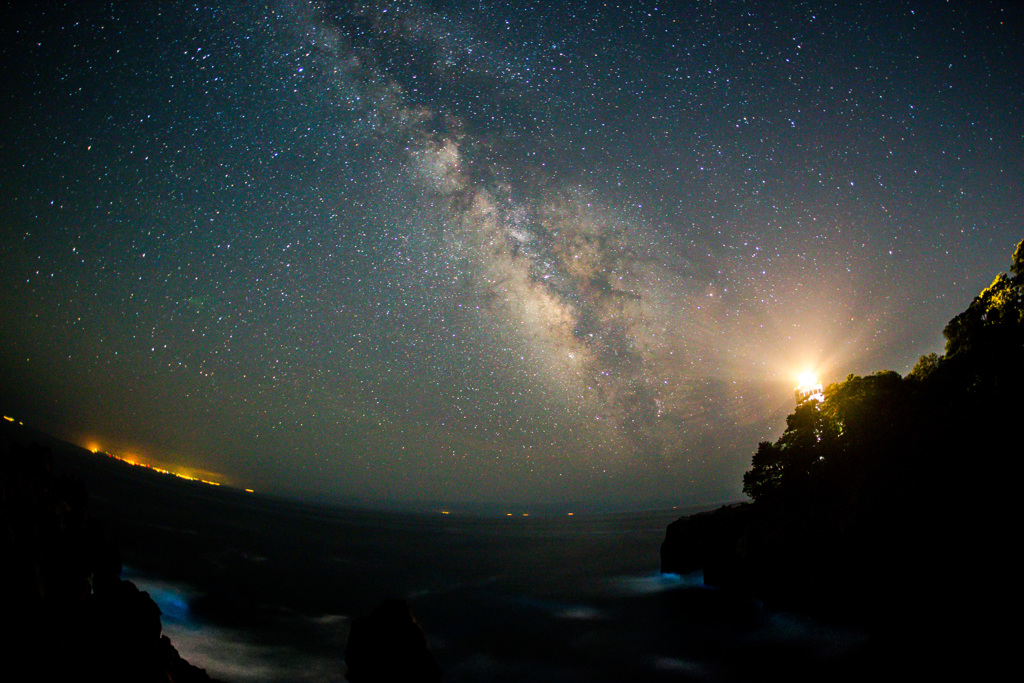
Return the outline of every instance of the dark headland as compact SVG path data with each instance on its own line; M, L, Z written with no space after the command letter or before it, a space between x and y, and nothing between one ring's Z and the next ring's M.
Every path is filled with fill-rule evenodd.
M0 577L5 595L3 659L10 672L20 670L26 681L109 681L113 683L210 683L206 672L182 659L166 635L162 634L161 611L149 594L138 589L132 582L121 578L123 568L120 551L101 521L90 513L88 492L80 479L55 472L50 442L58 448L74 448L5 420L0 427L0 511L3 524L4 557Z
M1020 480L1021 422L1024 417L1024 240L1015 249L1009 274L1001 274L944 328L945 353L924 356L905 378L892 371L861 377L852 375L797 405L778 441L761 443L744 478L744 491L754 500L678 520L670 525L662 548L662 572L685 573L703 569L706 583L755 595L776 606L859 622L871 635L854 678L886 671L924 680L930 675L962 674L981 681L1011 657L1019 592L1016 547L1019 542L1016 507L1011 504Z

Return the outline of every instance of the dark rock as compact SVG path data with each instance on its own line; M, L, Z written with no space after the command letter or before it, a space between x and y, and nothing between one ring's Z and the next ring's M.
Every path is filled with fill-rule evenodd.
M810 504L772 505L760 503L738 504L680 519L669 525L661 548L662 572L687 573L703 569L705 585L726 588L747 593L786 609L809 609L821 615L856 616L872 607L873 594L879 587L878 567L884 566L889 558L883 552L887 545L879 534L866 534L864 529L840 519L834 509Z
M441 681L442 673L428 647L424 633L412 616L408 603L403 600L388 599L384 601L371 615L355 619L352 624L345 653L347 668L346 679L352 683L387 683L399 681L411 683L422 682L436 683Z
M741 580L747 526L751 523L754 510L751 504L737 504L679 519L668 526L665 540L661 547L661 572L666 573L686 574L703 569L705 584L710 585L727 585Z
M53 474L51 452L37 444L23 445L0 432L0 523L3 551L0 574L8 636L0 641L0 654L12 669L21 669L26 680L98 680L129 683L163 682L204 683L211 681L204 671L182 660L167 638L161 635L161 612L150 596L128 581L120 579L121 561L117 548L87 511L88 494L81 482Z
M1013 649L997 607L1007 601L1010 565L1003 535L997 543L991 531L1006 528L1008 517L1002 512L986 516L975 509L950 514L910 505L886 507L886 514L850 514L850 508L818 499L736 505L678 520L669 525L662 548L662 572L683 573L704 569L705 583L758 598L774 608L803 613L864 628L870 639L850 675L857 680L869 680L881 671L925 680L952 672L996 671L996 663ZM986 576L984 581L968 581L971 575Z

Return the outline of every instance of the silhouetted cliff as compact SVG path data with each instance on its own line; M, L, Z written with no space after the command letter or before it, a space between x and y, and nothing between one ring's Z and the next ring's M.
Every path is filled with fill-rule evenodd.
M874 655L884 652L909 669L986 666L1008 650L1008 633L996 617L999 607L1016 593L1010 553L1017 515L1011 503L1019 477L1020 425L1024 402L1024 240L1014 251L1010 274L1002 274L945 327L946 353L925 355L905 378L892 371L847 379L825 388L823 401L812 398L797 405L778 441L761 443L744 478L744 490L755 502L678 520L670 525L662 549L662 571L683 573L704 569L706 584L750 592L777 605L858 620L872 629Z
M54 474L49 450L36 444L19 444L6 424L0 431L0 514L3 524L3 558L0 581L5 593L3 659L6 669L28 672L24 680L72 680L134 683L161 682L190 683L211 681L204 671L181 659L167 637L161 635L160 610L148 594L120 577L122 566L118 549L88 512L88 494L80 481Z

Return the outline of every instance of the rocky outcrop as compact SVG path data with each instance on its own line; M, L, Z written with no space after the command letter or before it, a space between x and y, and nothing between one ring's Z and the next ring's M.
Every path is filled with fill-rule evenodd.
M677 520L669 525L661 551L663 572L686 573L703 569L706 585L733 590L762 599L770 606L855 624L865 628L871 636L853 680L871 680L881 671L920 680L947 674L997 670L996 663L1013 651L999 611L1012 589L1006 540L1010 517L991 506L951 512L908 503L873 512L821 498L740 504ZM975 575L986 580L968 580Z
M867 528L842 517L835 508L804 503L785 506L756 503L742 503L679 519L668 526L661 550L661 572L684 573L703 570L705 584L749 593L782 607L812 610L819 613L855 616L874 605L881 585L876 568L888 565L893 557L886 552L888 534L866 534Z
M424 633L413 617L408 602L390 598L377 607L372 614L353 620L345 654L347 673L346 678L351 683L389 683L393 681L402 681L406 683L439 683L443 675L428 647Z
M50 452L35 444L25 446L5 436L0 442L0 515L4 561L0 565L0 587L5 597L3 655L8 668L30 672L24 680L71 680L143 683L203 683L211 681L205 672L182 659L161 630L160 609L147 593L119 577L123 567L117 548L87 511L88 494L81 482L53 474Z
M713 586L735 584L742 581L742 562L747 528L754 512L752 504L735 504L677 520L668 526L665 539L661 547L661 572L666 573L686 574L703 569L705 584Z

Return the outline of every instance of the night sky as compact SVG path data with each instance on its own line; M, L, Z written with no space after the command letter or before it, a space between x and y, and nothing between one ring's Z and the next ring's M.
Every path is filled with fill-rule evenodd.
M384 2L241 1L215 2L88 2L7 4L0 46L0 200L0 407L6 414L73 441L182 472L259 490L378 505L430 502L615 506L705 503L735 498L758 441L777 438L791 409L796 372L811 367L827 382L887 368L906 373L921 354L942 350L941 327L1007 266L1024 229L1024 16L1016 2Z

